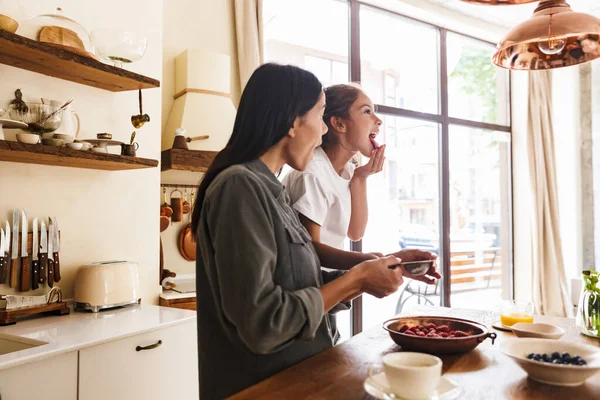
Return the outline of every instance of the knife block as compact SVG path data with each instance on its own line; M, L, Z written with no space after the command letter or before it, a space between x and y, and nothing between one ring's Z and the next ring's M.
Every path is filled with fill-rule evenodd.
M17 317L28 316L39 314L48 313L54 315L66 315L70 313L70 309L65 302L60 301L41 306L37 306L8 310L0 310L0 326L4 326L14 324L17 322ZM32 257L33 249L33 233L28 231L27 244L27 251L30 257ZM19 232L19 239L18 254L21 255L21 240L22 234ZM10 268L10 254L9 257L7 268ZM61 234L59 230L59 240L61 236ZM41 237L38 231L38 239ZM11 247L9 244L9 250Z

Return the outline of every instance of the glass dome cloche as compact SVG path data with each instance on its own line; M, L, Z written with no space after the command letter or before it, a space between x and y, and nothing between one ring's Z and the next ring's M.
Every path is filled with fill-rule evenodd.
M102 59L108 62L113 62L115 67L123 68L123 64L129 64L140 60L146 52L148 40L146 36L140 33L113 29L98 29L91 32L92 41L95 47L97 55Z
M97 59L91 37L87 29L74 20L66 16L62 9L59 6L54 12L40 15L21 22L16 34L51 45L88 57Z

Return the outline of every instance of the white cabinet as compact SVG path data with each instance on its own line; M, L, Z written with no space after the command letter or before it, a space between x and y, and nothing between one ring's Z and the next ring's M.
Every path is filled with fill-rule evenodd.
M34 400L38 399L51 400L77 400L77 378L78 374L77 351L66 354L0 371L0 395L2 400Z
M196 322L194 321L83 349L79 351L79 400L88 400L126 399L131 400L198 399L198 373L196 327Z

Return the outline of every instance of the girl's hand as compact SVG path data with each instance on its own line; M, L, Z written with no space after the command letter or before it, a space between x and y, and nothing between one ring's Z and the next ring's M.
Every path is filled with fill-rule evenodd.
M385 159L385 156L384 156L386 145L382 145L377 149L373 149L368 163L362 166L355 169L354 172L353 178L364 179L371 175L378 173L382 171Z

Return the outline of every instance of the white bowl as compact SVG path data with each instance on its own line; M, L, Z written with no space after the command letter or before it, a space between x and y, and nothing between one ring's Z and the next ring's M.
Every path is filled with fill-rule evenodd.
M513 325L511 329L516 336L519 337L544 338L545 339L558 339L564 335L565 331L561 328L553 325L541 323L528 323L520 322Z
M83 147L82 148L83 151L87 151L91 149L94 146L90 143L85 141L75 139L74 142L75 143L81 143Z
M18 142L28 144L38 144L40 141L40 136L36 134L30 133L17 133L16 136Z
M500 344L500 350L515 361L528 375L531 380L557 386L579 386L600 370L600 348L593 346L575 342L533 338L525 338L523 339L513 339L505 341ZM548 354L555 352L562 353L567 352L573 356L578 355L586 361L587 365L583 366L563 365L531 360L526 357L531 353Z
M84 145L83 143L66 143L65 146L71 149L78 150L82 150L82 149Z

